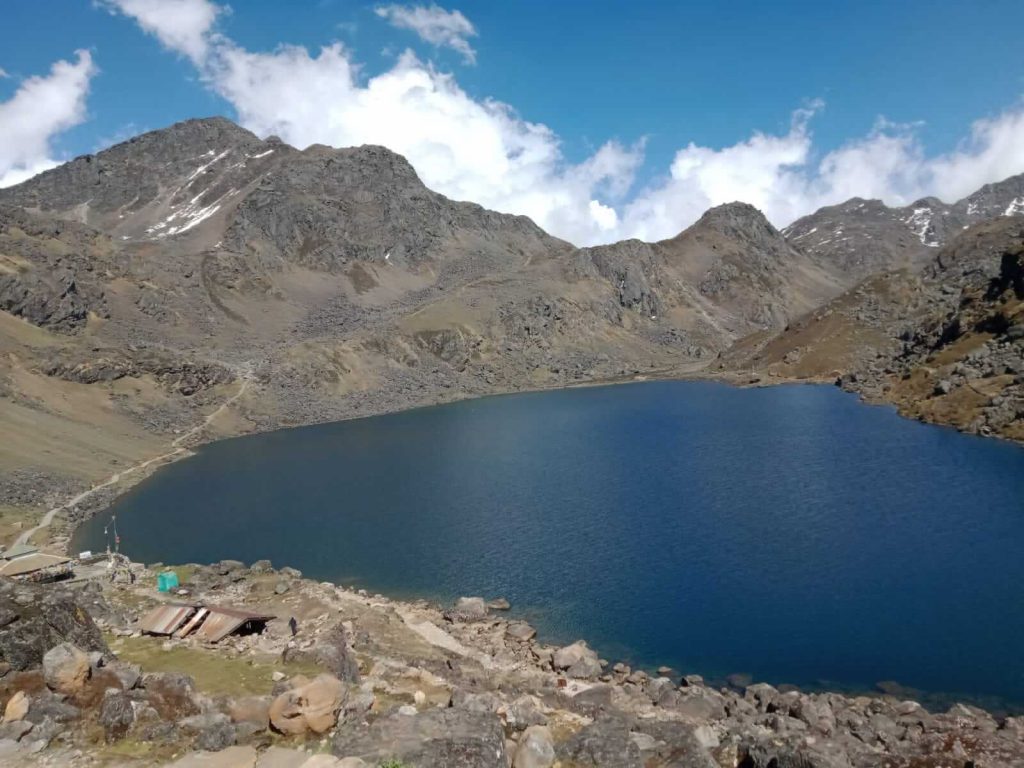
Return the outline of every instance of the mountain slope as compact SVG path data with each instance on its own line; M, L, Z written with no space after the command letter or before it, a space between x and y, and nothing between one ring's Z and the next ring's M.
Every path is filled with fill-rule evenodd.
M946 204L936 198L925 198L902 208L890 208L880 201L855 198L838 205L825 207L796 221L782 231L791 244L825 267L837 267L854 278L861 279L876 272L900 268L915 270L926 266L934 256L934 251L971 225L1003 216L1024 215L1024 173L998 183L986 185L971 195L953 204Z
M933 259L918 274L907 270L877 274L803 317L781 333L756 333L736 344L720 364L724 369L762 372L770 377L831 379L870 398L896 403L906 415L958 427L966 431L1024 440L1024 216L1005 215L970 226L933 252Z

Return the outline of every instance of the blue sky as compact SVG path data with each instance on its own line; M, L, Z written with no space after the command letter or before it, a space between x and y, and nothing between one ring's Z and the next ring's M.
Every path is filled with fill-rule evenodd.
M530 215L549 229L577 242L602 242L622 236L666 237L690 223L706 207L736 196L760 206L778 226L818 205L858 194L904 203L924 193L957 198L983 182L1024 171L1024 67L1019 30L1024 28L1024 3L1009 0L864 2L552 2L475 0L418 6L327 0L289 3L253 0L216 4L207 0L66 0L58 3L5 0L0 49L0 140L4 139L4 109L30 76L46 77L57 60L75 62L76 50L88 51L92 65L75 115L39 124L48 137L44 158L36 148L0 156L0 173L31 170L188 117L223 113L264 134L272 128L293 143L384 143L407 155L428 184L447 194ZM401 71L399 94L375 93L370 81ZM305 46L309 61L272 55L283 44ZM182 19L211 8L213 23L183 30ZM978 119L991 120L990 130L965 146ZM433 102L420 104L415 78L424 77ZM330 61L318 55L321 45L342 44ZM287 86L277 104L259 96ZM18 101L23 134L31 107ZM334 115L318 128L320 107ZM550 130L540 137L528 124L541 124ZM479 123L475 134L455 130Z

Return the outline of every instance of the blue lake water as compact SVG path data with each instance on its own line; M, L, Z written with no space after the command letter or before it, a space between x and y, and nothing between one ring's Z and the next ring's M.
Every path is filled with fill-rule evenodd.
M657 382L486 398L367 419L301 428L218 442L155 474L115 504L123 551L137 560L175 563L268 558L318 579L350 583L397 596L447 600L463 594L504 596L552 642L586 637L606 658L670 667L714 678L737 672L774 683L863 689L887 679L915 688L1024 703L1024 448L901 419L889 408L866 406L831 386L804 386L740 389L708 382ZM79 529L75 547L103 549L105 513Z

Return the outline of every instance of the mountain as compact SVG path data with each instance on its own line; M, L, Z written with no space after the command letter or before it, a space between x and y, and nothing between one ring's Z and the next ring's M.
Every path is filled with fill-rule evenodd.
M946 204L934 197L924 198L905 207L891 208L879 201L854 198L838 205L825 207L792 223L782 231L790 244L812 257L819 264L837 267L845 274L861 279L875 272L898 268L920 269L932 260L934 251L971 225L1003 216L1024 215L1024 173L995 184L988 184L969 196L953 204Z
M556 386L767 365L771 351L792 352L793 332L826 307L861 313L866 301L889 308L895 323L914 302L919 273L964 226L1023 208L1022 176L987 188L951 206L928 200L902 210L857 200L822 210L778 232L756 208L738 202L719 206L674 238L651 244L633 240L582 250L547 234L529 220L446 198L426 188L406 159L382 147L294 149L273 137L264 140L222 118L186 121L77 159L0 193L0 429L13 438L0 447L0 500L16 500L16 509L87 486L146 459L210 437L376 413L481 394ZM813 375L829 364L840 374L853 370L863 357L845 342L821 357ZM872 354L891 343L889 328L851 322Z
M758 371L764 376L791 379L836 379L843 387L877 401L893 402L908 416L955 426L965 431L1024 440L1024 218L1003 209L1001 200L995 209L1004 213L953 234L945 244L932 250L933 257L919 272L906 269L875 274L803 317L779 333L761 332L736 343L719 364L723 370Z

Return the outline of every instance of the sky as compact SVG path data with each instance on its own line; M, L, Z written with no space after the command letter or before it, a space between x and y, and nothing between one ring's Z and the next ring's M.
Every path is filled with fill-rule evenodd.
M261 136L275 134L294 146L381 144L405 155L428 186L447 196L530 217L550 232L582 246L633 237L651 240L674 236L714 205L740 200L756 205L779 228L820 207L860 195L900 206L930 194L952 202L985 184L1024 171L1024 2L1013 0L693 2L490 0L446 0L443 4L317 0L52 0L4 0L0 30L0 186L9 186L68 159L193 116L225 115Z

